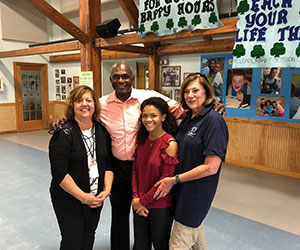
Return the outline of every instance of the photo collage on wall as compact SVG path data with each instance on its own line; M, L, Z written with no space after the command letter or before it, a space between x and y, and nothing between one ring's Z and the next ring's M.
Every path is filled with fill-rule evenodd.
M206 75L214 90L217 98L219 98L226 108L226 116L246 118L284 121L295 122L300 122L300 68L281 68L277 67L265 68L252 68L232 69L232 55L226 54L224 55L209 55L201 57L201 72Z
M54 69L55 82L56 86L56 101L65 101L67 98L71 90L77 85L79 85L79 77L77 76L72 76L74 77L68 76L66 74L66 69ZM75 82L76 80L76 84Z

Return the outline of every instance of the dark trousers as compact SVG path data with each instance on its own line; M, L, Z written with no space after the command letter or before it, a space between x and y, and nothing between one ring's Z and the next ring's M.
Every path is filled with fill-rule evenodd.
M88 219L78 217L74 215L65 212L53 204L54 209L58 222L62 238L60 245L60 250L92 250L94 242L95 236L95 231L97 227L99 221L100 215L100 210L94 211L88 216Z
M114 164L114 180L112 189L110 199L112 210L111 235L111 250L129 250L130 248L129 216L131 208L132 194L132 185L131 181L132 177L132 169L133 161L122 161L115 159Z
M140 216L134 212L134 238L135 240L133 250L151 250L152 244L153 244L155 250L169 250L169 245L170 233L173 219L172 212L171 208L160 208L158 209L149 209L149 213L147 217Z

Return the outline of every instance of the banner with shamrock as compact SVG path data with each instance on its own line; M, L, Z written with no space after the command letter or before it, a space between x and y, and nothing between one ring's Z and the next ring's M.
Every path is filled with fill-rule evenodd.
M173 34L185 30L208 29L217 28L223 26L218 17L217 0L192 0L188 1L184 0L140 0L139 13L139 32L140 37L144 37L148 32L152 32L159 36L163 36Z
M237 32L233 52L233 68L264 67L300 67L300 0L238 0L237 10L238 14Z

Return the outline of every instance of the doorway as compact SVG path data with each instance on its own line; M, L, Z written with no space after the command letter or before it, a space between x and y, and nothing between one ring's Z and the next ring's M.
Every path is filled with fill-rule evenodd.
M48 127L48 81L47 64L24 63L18 62L14 62L15 95L16 102L16 106L17 128L18 132L34 130L43 129Z
M139 89L149 89L149 63L147 62L137 62L137 66L136 83L136 88Z

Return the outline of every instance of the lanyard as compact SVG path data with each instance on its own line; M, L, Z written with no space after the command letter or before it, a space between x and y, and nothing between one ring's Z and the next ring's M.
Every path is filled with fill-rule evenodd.
M88 152L88 156L90 153L92 162L93 164L95 161L95 156L94 158L95 152L95 126L93 125L91 132L91 136L89 137L83 134L81 130L80 130L82 138ZM89 142L89 143L87 142L88 140Z

